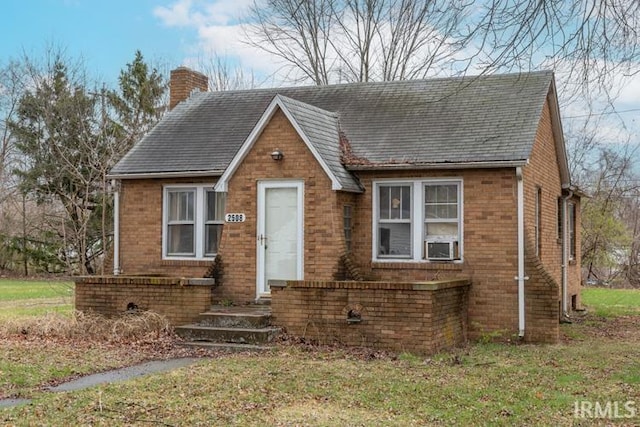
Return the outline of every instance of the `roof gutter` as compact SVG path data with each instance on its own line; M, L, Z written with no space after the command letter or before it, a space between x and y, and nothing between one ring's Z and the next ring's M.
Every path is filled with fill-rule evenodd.
M346 169L351 171L368 170L431 170L454 169L475 169L498 168L509 168L526 166L529 160L506 161L452 162L424 163L420 164L404 163L391 163L381 164L381 163L345 165Z
M116 173L107 175L107 179L141 179L164 178L179 178L202 177L221 176L224 171L216 170L209 170L207 171L191 171L169 172L160 172L138 173Z

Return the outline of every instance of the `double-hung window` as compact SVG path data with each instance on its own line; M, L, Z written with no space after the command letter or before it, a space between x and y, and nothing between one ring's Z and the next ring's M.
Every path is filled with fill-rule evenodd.
M181 256L195 256L195 209L196 189L173 189L166 192L167 204L167 216L166 247L168 255Z
M164 187L163 232L163 257L170 259L201 259L216 256L221 235L224 215L225 193L217 193L212 190L212 185L196 185L180 186L176 185Z
M462 181L458 179L434 180L388 181L374 182L374 260L404 259L408 260L449 261L461 259L462 237Z
M222 228L224 223L225 197L226 193L216 192L212 190L207 190L205 193L206 203L204 233L204 255L207 257L213 257L217 252L222 232Z
M379 184L378 189L378 257L383 258L387 257L394 258L410 258L412 254L412 226L411 222L412 218L411 200L412 184Z
M459 183L424 183L424 216L425 226L424 230L425 240L425 258L434 260L438 259L443 260L459 259L460 225L460 188Z

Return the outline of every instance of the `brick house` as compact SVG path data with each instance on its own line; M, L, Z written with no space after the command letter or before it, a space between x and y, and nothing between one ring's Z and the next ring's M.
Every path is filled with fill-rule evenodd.
M275 321L299 333L308 326L311 318L334 319L349 313L386 319L393 312L392 324L404 316L424 317L422 310L443 309L456 299L472 338L493 330L533 342L557 342L559 320L580 305L580 240L577 225L580 221L580 195L570 181L553 73L547 72L441 79L207 93L206 77L183 66L171 73L171 112L110 171L118 192L114 276L131 277L139 275L196 278L215 275L212 301L230 300L239 305L272 298ZM438 288L443 293L425 302L418 290ZM381 325L369 331L370 336L396 333ZM403 326L405 335L424 336L424 331ZM455 287L464 281L472 286Z

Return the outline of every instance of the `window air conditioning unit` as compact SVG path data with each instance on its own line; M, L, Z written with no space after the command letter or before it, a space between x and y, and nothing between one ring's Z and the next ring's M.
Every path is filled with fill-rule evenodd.
M457 246L457 242L453 241L425 241L425 251L427 259L436 261L453 260L456 258Z

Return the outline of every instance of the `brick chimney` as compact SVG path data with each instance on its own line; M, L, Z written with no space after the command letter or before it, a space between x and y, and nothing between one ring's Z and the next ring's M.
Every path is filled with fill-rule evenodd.
M169 110L173 109L179 103L187 99L195 89L202 91L208 91L208 78L203 74L184 66L180 66L170 72L170 80L169 84L170 88L170 99Z

